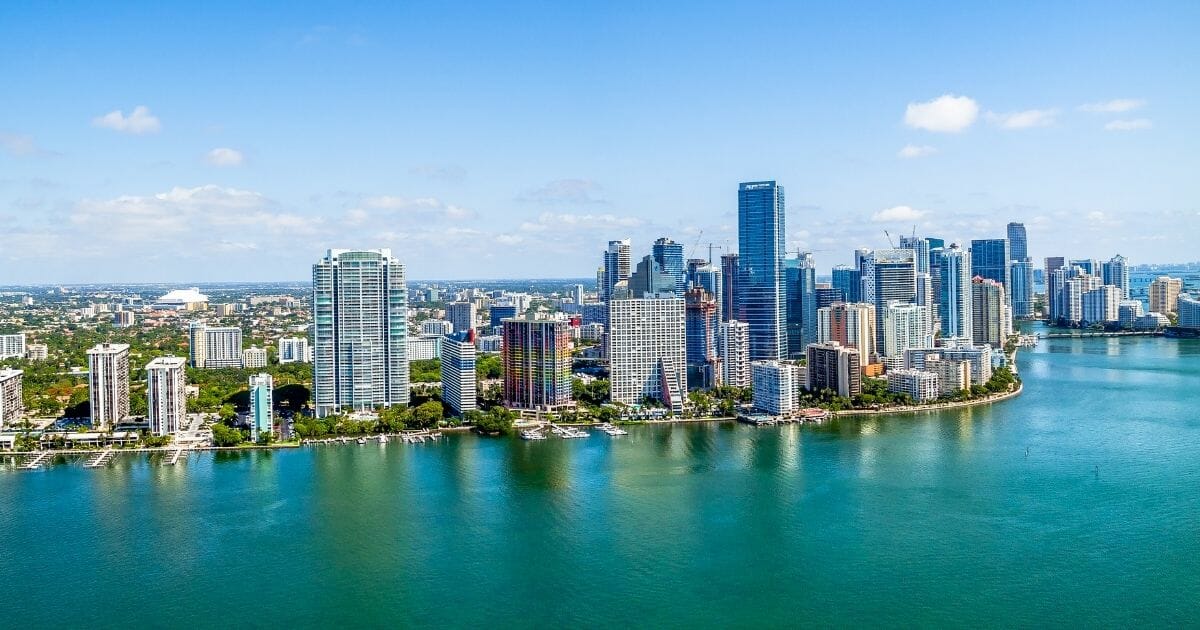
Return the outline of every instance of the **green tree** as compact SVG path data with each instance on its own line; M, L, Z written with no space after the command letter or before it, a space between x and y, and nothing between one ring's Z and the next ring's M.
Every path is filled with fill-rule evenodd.
M441 402L431 400L423 403L416 407L413 411L413 423L415 427L423 429L435 427L443 418L443 407Z

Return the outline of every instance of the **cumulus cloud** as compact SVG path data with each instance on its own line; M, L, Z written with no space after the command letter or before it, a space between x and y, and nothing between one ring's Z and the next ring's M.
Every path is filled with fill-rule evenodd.
M910 159L924 157L935 154L938 150L934 147L925 145L917 145L909 144L902 148L897 154L899 158Z
M125 133L136 134L157 133L161 128L160 120L152 114L146 106L138 105L127 117L119 110L115 110L104 115L93 119L93 125L102 128L106 128Z
M1147 102L1143 99L1116 99L1112 100L1090 103L1082 105L1078 108L1080 111L1104 113L1121 113L1135 110L1145 106Z
M960 132L972 125L978 117L979 105L970 97L947 94L929 101L909 103L905 113L905 124L911 127L935 132L952 133Z
M997 113L989 111L986 115L987 121L1004 129L1015 130L1049 126L1055 124L1059 109L1032 109L1022 111L1006 113Z
M1114 120L1107 123L1103 128L1108 131L1131 131L1151 129L1153 125L1150 119L1142 118L1132 119Z
M900 205L888 208L878 211L872 215L872 221L877 223L886 222L906 222L919 220L928 214L926 211L915 209L909 206Z
M209 165L220 167L227 167L240 166L244 161L244 156L240 151L230 148L226 148L222 147L213 149L206 154L206 160Z
M0 148L11 155L16 156L26 156L40 153L41 151L37 146L32 136L6 133L0 133Z
M552 181L541 187L527 191L518 196L518 201L553 204L557 203L580 204L606 203L599 186L596 182L586 179L562 179Z

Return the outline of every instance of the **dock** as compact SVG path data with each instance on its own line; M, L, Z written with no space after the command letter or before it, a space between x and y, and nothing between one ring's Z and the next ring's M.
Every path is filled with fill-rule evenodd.
M19 467L22 470L35 470L39 468L49 460L53 455L53 451L42 451L34 454L34 457Z
M114 449L108 449L95 454L85 463L85 468L98 468L104 466L111 460L115 453Z
M181 448L174 450L164 463L165 465L169 465L173 466L177 464L181 458L185 455L185 449Z

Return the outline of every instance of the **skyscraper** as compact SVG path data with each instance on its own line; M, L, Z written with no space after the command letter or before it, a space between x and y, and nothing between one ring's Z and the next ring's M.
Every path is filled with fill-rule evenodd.
M197 320L189 325L189 359L192 367L208 369L227 368L239 368L243 366L242 329L235 326L211 327Z
M938 310L942 337L963 338L971 339L972 333L971 279L970 260L964 251L955 243L948 248L944 248L941 253Z
M91 411L92 428L98 430L109 429L123 422L129 417L130 397L129 345L102 343L87 351L89 366L89 399Z
M0 368L0 431L19 423L24 413L23 392L23 371L9 368Z
M736 319L737 315L736 310L737 298L737 283L739 264L739 256L735 253L721 255L721 275L722 289L720 293L721 307L721 321L726 322Z
M844 265L837 265L832 270L832 287L842 291L844 301L853 303L861 301L861 270L857 267L852 267Z
M785 258L786 310L787 342L788 358L804 358L807 344L816 342L816 313L817 307L815 291L816 277L815 263L810 253L801 253L796 256Z
M719 366L717 354L717 342L719 319L717 313L717 303L712 294L702 288L694 288L687 291L685 298L687 380L689 387L698 387L705 388L714 386L720 380Z
M702 288L710 294L716 302L718 319L724 321L722 310L724 306L723 295L724 284L721 269L717 266L705 261L691 267L689 271L689 284L691 288Z
M460 416L477 408L475 331L471 329L464 332L454 333L443 339L441 357L442 401L450 407L453 415Z
M927 348L933 346L933 335L929 307L909 303L891 302L885 308L882 326L884 341L881 353L888 357L904 357L904 351L910 348Z
M1181 278L1174 278L1166 276L1160 276L1150 283L1148 291L1149 297L1149 312L1156 312L1166 315L1177 311L1178 297L1182 290L1183 283Z
M751 383L750 371L748 326L744 323L736 320L721 323L718 338L718 351L720 358L722 374L722 384L734 387L749 387Z
M504 383L503 395L505 407L524 409L550 409L572 403L570 328L566 321L536 319L530 316L502 320L502 356Z
M862 303L838 303L818 310L818 328L817 343L837 342L844 346L859 350L862 364L869 363L875 354L876 327L875 310L873 305Z
M917 296L915 261L915 252L910 249L888 249L874 251L862 259L862 284L863 302L875 305L877 326L876 347L881 350L884 346L883 325L886 306L891 302L914 303Z
M928 240L924 237L913 236L901 236L899 240L899 249L912 249L914 252L914 257L917 273L929 273L929 255L930 245Z
M740 183L738 194L739 246L737 296L738 320L746 322L750 329L750 360L783 359L787 354L786 310L786 297L784 289L785 225L785 204L784 189L773 181Z
M846 348L835 342L809 345L807 349L806 388L811 391L816 392L827 389L843 397L854 397L862 392L862 376L860 355L858 349Z
M5 359L14 357L21 358L25 356L26 352L26 333L0 334L0 359Z
M1031 258L1014 259L1011 264L1010 274L1011 278L1012 304L1012 313L1014 317L1025 318L1032 317L1034 313L1033 288L1033 266Z
M453 302L446 305L446 319L451 322L452 328L452 332L464 332L474 328L477 311L476 305L472 302Z
M629 239L609 241L604 256L602 270L602 281L599 287L599 294L600 300L605 302L611 299L613 287L619 282L628 280L631 274L632 259L631 250L631 243Z
M156 436L174 435L186 428L186 360L181 357L158 357L145 366L147 381L146 390L149 431Z
M976 239L971 242L971 273L975 276L994 280L1004 286L1007 291L1012 287L1010 263L1012 259L1008 239Z
M1002 348L1011 332L1011 317L1003 285L991 279L976 276L972 282L972 340L977 345L989 345L995 348Z
M662 272L673 279L675 284L674 292L678 296L682 296L686 290L687 278L683 250L683 246L668 238L663 237L656 240L652 246L652 256L659 266Z
M251 440L257 442L261 436L272 432L274 428L273 405L273 377L266 373L260 373L249 377L250 408L248 417L251 431Z
M647 396L659 400L677 413L682 412L686 389L686 332L684 299L675 297L650 297L642 299L616 300L610 304L610 325L608 330L611 401L638 406Z
M362 250L330 249L324 259L313 266L313 344L314 348L313 391L316 414L321 417L336 413L347 407L358 410L409 403L409 371L407 357L407 290L403 265L391 255L391 249Z
M1124 300L1129 298L1129 270L1127 260L1124 256L1117 254L1110 259L1109 261L1102 263L1102 279L1105 285L1111 285L1117 287L1121 293L1120 299Z
M1024 260L1029 257L1027 242L1027 236L1026 229L1023 223L1011 222L1007 226L1007 238L1009 245L1011 260Z
M304 337L281 337L278 343L278 359L280 364L293 363L306 363L310 362L309 340Z
M623 297L642 298L647 294L656 295L663 293L671 293L681 298L683 293L676 293L678 279L673 275L664 272L659 263L652 255L646 255L637 265L628 282L628 296L620 295L620 290L615 290L610 297L610 301L614 301Z

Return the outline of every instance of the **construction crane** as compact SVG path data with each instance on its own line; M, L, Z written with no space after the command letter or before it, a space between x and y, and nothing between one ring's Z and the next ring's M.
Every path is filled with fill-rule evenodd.
M694 258L696 249L700 246L703 233L703 228L698 231L697 237L693 246L689 252L688 259Z
M885 229L884 231L890 246L894 249L896 247L894 242L889 232Z

